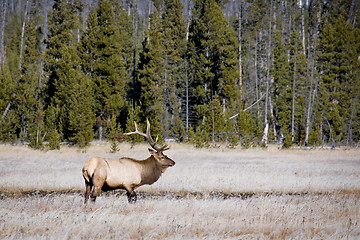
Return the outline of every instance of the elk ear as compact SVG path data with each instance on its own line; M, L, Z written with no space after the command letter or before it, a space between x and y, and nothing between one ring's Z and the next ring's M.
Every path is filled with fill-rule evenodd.
M154 156L155 152L156 153L153 149L149 148L148 149L150 154Z

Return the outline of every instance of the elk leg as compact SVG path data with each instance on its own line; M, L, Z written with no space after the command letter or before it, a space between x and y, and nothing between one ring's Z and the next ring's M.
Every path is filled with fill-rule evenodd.
M101 187L95 186L93 189L93 190L90 197L91 197L91 201L94 202L96 201L97 196L99 196L101 191Z
M92 181L93 183L93 190L90 197L93 202L95 202L96 198L100 195L101 190L105 182L105 178L100 176L97 175L95 171L94 176Z
M125 187L125 188L127 192L128 202L131 203L135 203L137 200L137 196L135 192L132 188L128 187Z
M85 197L84 204L86 204L89 198L91 189L92 187L90 183L85 180L86 189L85 193Z

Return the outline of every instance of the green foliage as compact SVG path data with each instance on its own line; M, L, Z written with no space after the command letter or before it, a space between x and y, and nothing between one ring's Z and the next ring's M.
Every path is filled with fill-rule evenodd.
M6 64L3 70L0 74L0 109L4 112L10 102L11 105L11 100L13 96L13 94L15 90L15 86L14 81L13 81L9 71L9 69ZM11 109L5 119L0 119L0 140L3 141L13 141L16 137L15 130L16 132L15 124L18 122L14 113Z
M29 135L30 141L29 146L36 149L44 149L43 140L42 136L44 128L44 115L41 104L37 113L34 120L35 121L32 127L29 131Z
M292 142L290 133L288 132L287 131L284 135L283 146L282 144L282 149L287 149L291 147L292 146Z
M85 147L93 140L94 134L93 128L96 119L95 114L93 110L94 102L94 98L92 97L94 93L93 88L93 84L89 78L78 68L72 70L69 77L78 80L72 84L69 98L68 116L69 118L68 125L66 128L68 132L68 139L81 147Z
M57 130L54 130L50 132L49 137L49 141L48 146L50 150L60 149L60 138L59 134Z
M126 122L126 126L125 131L126 133L135 131L135 127L134 123L140 124L139 117L140 108L139 106L135 106L133 109L132 107L128 109L128 116ZM144 140L145 139L141 136L136 134L137 135L132 135L126 136L127 139L131 139L131 141L134 145L135 142L140 142Z
M193 138L192 143L196 145L194 146L198 148L209 147L210 137L209 133L203 128L205 127L197 126L194 137Z
M120 149L118 146L118 142L120 134L120 129L116 122L116 117L113 115L110 121L110 128L109 139L111 143L110 150L111 153L115 153L119 151Z
M188 137L186 141L189 143L193 143L193 142L195 138L195 132L192 126L189 126L188 135Z
M214 0L209 1L196 1L194 8L194 17L191 22L189 30L188 56L191 69L191 75L194 80L191 89L193 93L196 97L194 105L207 104L211 99L213 93L218 92L221 103L224 98L228 106L232 106L232 102L236 101L239 95L239 91L235 81L238 74L237 63L238 65L237 52L237 48L238 44L236 40L234 31L231 29L220 8Z
M185 133L185 128L181 111L179 99L181 99L185 94L185 87L184 79L186 78L185 73L185 58L184 58L186 51L186 22L182 14L183 6L180 0L165 0L161 23L162 27L161 31L162 37L162 45L164 58L163 61L164 66L163 85L163 93L164 97L162 102L163 108L162 124L163 132L163 137L170 135L181 141L184 139Z
M150 121L152 129L152 133L161 137L160 140L161 142L164 130L161 125L161 121L164 115L164 97L165 93L164 78L164 60L161 29L161 19L158 10L156 10L150 17L151 28L145 31L145 38L143 44L143 51L140 57L139 74L139 82L141 87L140 104L141 111L140 112L140 118L143 123L147 119Z
M291 82L290 77L290 68L288 58L286 52L285 46L281 38L281 32L277 31L274 41L275 42L274 53L274 60L272 72L272 75L274 79L274 106L276 115L275 116L277 124L279 129L283 134L290 129L291 121L292 92L293 91Z
M240 138L241 146L244 148L249 148L251 145L251 140L250 136L251 132L251 127L250 115L246 112L242 110L240 110L240 112L236 119L236 128L240 136Z
M94 93L96 104L96 115L110 116L115 114L117 115L125 104L125 86L126 78L125 63L121 54L123 51L123 47L121 44L125 39L121 39L122 36L116 27L117 21L114 14L113 8L110 1L106 0L100 0L96 8L94 7L91 11L87 21L88 27L81 40L79 47L79 54L83 60L82 65L87 75L90 75L94 83Z
M309 139L309 145L312 146L320 146L322 142L321 139L321 134L322 134L320 130L320 128L321 127L317 126L310 132Z
M182 142L185 140L185 134L186 136L184 123L180 117L181 116L174 116L173 125L174 126L170 129L169 134L174 137L177 141Z

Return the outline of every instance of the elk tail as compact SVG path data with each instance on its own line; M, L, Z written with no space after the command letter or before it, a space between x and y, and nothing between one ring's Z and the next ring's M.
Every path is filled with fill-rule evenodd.
M89 174L87 170L88 169L83 168L82 170L83 176L85 180L85 181L90 182Z

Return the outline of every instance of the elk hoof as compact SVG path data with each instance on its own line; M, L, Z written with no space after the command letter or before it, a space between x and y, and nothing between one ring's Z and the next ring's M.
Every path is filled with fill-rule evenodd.
M137 197L135 193L129 194L131 193L127 193L128 201L130 203L135 203L137 201Z

